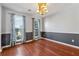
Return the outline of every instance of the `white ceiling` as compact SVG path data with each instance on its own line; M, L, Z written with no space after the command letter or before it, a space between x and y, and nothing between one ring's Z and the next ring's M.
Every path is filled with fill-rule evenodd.
M36 12L37 8L36 3L3 3L2 5L9 8L14 10L17 11L25 13L36 14L38 14ZM60 3L48 3L48 10L47 14L43 15L44 16L48 16L49 15L57 12L64 8L64 7L70 5L68 4L64 3L66 4L62 3L64 4ZM31 9L31 11L28 11L28 9Z

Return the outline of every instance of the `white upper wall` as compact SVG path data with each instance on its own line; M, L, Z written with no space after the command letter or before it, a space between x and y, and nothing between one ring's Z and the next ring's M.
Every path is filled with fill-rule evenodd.
M26 27L26 32L32 32L32 16L28 15L26 15L26 24L25 29Z
M53 32L66 33L75 33L79 34L79 4L70 4L66 6L65 4L65 7L63 9L58 12L56 12L53 14L44 18L44 27L43 31L48 32ZM52 8L52 10L53 10L53 9ZM49 10L49 12L50 12L50 11Z
M15 11L5 7L2 7L2 29L1 27L2 31L2 34L9 33L11 33L11 17L10 13L19 14L17 15L22 15L26 16L25 23L26 23L25 27L26 25L26 32L32 32L32 15L31 15L27 13L28 14L21 13L17 11Z
M13 10L6 7L2 7L2 29L1 27L2 31L2 34L9 33L11 33L11 14L9 13L13 13L19 15L24 15L26 17L25 20L25 26L26 32L32 32L32 20L33 16L34 18L38 19L37 16L34 17L35 16L27 13L24 13ZM40 28L41 32L42 30L42 20L39 16L40 20L41 25L40 23L41 30Z

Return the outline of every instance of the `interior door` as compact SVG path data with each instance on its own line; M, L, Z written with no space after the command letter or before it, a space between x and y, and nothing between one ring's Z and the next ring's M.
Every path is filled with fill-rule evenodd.
M33 19L33 39L37 40L38 39L40 38L40 19Z

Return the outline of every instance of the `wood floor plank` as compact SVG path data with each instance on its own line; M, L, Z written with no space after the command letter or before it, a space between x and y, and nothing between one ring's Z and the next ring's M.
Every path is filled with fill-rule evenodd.
M19 45L18 45L11 47L3 49L2 53L0 53L0 56L79 56L79 49L74 48L64 45L59 44L54 42L50 42L50 41L43 39L39 39L41 40L34 41L32 42Z

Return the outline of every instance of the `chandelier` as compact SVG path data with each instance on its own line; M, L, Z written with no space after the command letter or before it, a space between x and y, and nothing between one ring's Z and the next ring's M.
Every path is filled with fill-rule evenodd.
M48 12L47 7L47 3L38 3L37 6L37 13L41 14L42 15L46 14Z

